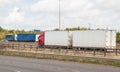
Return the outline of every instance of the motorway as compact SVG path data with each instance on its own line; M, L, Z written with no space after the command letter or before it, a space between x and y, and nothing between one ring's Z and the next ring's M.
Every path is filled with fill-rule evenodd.
M2 56L0 54L0 72L120 72L120 67L107 66L103 65L89 64L84 63L68 62L60 61L52 60L38 59L26 58L18 57Z

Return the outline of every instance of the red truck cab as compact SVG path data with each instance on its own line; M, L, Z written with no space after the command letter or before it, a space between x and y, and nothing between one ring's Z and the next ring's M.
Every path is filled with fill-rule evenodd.
M38 43L39 47L44 47L44 31L43 34L42 32L38 38Z

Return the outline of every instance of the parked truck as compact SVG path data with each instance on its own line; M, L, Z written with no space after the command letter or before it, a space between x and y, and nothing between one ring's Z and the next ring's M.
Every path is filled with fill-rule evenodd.
M116 31L114 30L87 30L83 31L84 30L80 31L50 31L44 32L41 34L40 35L38 43L40 47L42 44L42 46L54 48L53 47L61 48L59 47L66 48L116 48Z

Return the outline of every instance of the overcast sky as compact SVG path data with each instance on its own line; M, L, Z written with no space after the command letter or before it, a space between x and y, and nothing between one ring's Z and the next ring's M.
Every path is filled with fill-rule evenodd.
M35 29L46 30L57 28L59 27L59 0L0 0L0 26L7 29L20 29L31 30ZM101 28L106 29L107 27L110 29L120 30L120 0L62 0L60 1L61 5L61 28L63 29L67 27L89 27L89 24L91 24L91 27L96 29L97 28Z

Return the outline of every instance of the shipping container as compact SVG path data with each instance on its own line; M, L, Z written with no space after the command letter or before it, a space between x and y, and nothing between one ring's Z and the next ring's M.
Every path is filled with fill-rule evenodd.
M66 47L71 46L71 37L68 35L72 35L68 33L70 32L66 31L47 31L49 32L45 32L45 46L65 46Z
M90 47L95 48L93 47L98 48L116 48L116 31L108 30L89 30L85 31L73 31L73 44L72 42L73 47L89 48L92 48Z
M36 34L17 34L17 41L20 42L35 42L36 40Z
M5 39L8 41L15 41L15 35L6 35Z

